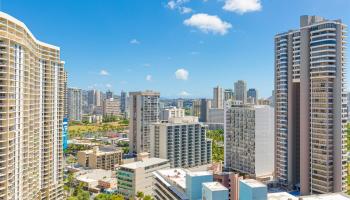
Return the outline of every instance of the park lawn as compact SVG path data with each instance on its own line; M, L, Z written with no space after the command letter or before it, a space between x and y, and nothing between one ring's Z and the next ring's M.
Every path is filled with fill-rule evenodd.
M98 132L115 131L122 131L128 128L128 126L129 125L118 122L106 122L108 123L94 124L81 124L69 125L68 127L68 131L70 138L80 137L85 133L94 133Z

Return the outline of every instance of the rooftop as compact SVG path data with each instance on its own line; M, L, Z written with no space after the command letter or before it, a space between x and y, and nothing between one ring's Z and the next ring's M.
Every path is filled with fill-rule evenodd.
M218 191L229 190L221 184L217 182L205 182L207 183L203 183L203 186L208 188L209 190L214 191Z
M286 192L279 192L275 193L268 193L268 200L298 200L298 198Z
M114 174L113 171L109 170L98 169L95 169L91 170L83 170L76 173L76 179L80 181L89 183L108 178L112 178Z
M316 195L302 196L302 199L305 200L350 200L350 196L347 195L342 193L332 193L328 194L322 194Z
M199 176L213 175L213 173L208 171L189 171L187 174L192 177Z
M121 165L120 167L124 168L133 169L142 168L153 165L159 164L164 162L168 162L168 160L167 159L155 158L149 158L147 159L146 159L142 161L138 161L126 164Z
M163 179L171 184L181 187L183 189L187 188L186 187L186 173L188 172L183 169L179 168L172 169L170 169L158 170L157 172Z
M243 179L245 180L240 180L240 182L244 183L249 186L253 188L263 187L267 187L266 185L256 180L252 179Z

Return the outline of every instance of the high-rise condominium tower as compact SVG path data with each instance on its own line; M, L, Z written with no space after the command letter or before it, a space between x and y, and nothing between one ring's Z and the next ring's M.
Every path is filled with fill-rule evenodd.
M121 107L120 109L122 113L125 113L127 110L127 93L125 91L121 91L120 102L120 107Z
M213 99L212 108L216 108L221 109L223 108L224 98L223 96L224 92L223 94L223 89L221 87L217 86L218 87L213 88Z
M70 121L81 121L82 113L82 91L81 89L73 88L68 88L68 93L67 97L68 105L68 117Z
M209 110L211 107L211 100L205 99L201 99L200 102L200 114L199 121L202 122L207 122L208 120L208 114Z
M346 110L345 71L345 41L346 25L342 24L340 20L329 20L316 16L302 16L300 20L300 29L286 32L275 36L275 104L276 160L276 176L279 181L286 186L294 186L300 183L301 194L316 193L324 193L346 191L346 180L347 170L345 125L347 120Z
M242 80L238 80L238 81L234 83L234 90L235 100L240 101L242 101L242 103L246 103L247 101L247 85L246 81Z
M63 67L64 63L60 59L60 48L37 40L29 30L24 23L0 11L0 119L0 199L7 200L59 199L64 199L63 195L62 128L62 123L64 112L64 106L66 74Z
M150 152L150 124L154 123L159 121L159 103L160 93L152 91L145 91L143 92L130 92L129 94L130 108L129 106L130 114L129 139L130 151L135 153L146 152Z

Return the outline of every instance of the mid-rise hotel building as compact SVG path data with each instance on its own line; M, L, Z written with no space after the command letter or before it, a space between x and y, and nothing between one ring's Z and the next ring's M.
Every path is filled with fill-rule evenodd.
M225 119L224 152L225 157L224 160L224 167L228 170L247 175L253 178L261 178L268 177L273 175L274 167L274 109L267 105L258 105L254 106L250 105L233 105L230 107L226 108Z
M300 21L300 28L276 35L275 40L275 104L276 162L275 170L277 179L281 184L291 189L295 186L300 186L302 195L317 193L344 192L347 190L346 130L347 115L346 110L347 101L346 96L345 64L346 42L346 26L339 20L329 20L316 16L301 16Z
M0 200L7 200L59 199L63 199L63 169L62 123L64 112L64 107L66 75L64 69L64 63L60 58L60 48L37 40L24 23L5 13L0 12Z
M155 123L150 126L150 137L151 157L155 157L159 158L168 159L171 167L181 167L183 168L194 167L211 163L211 158L212 152L211 148L212 144L211 140L207 139L206 136L207 126L202 123L198 122L198 117L186 116L187 117L174 118L170 118L167 122Z

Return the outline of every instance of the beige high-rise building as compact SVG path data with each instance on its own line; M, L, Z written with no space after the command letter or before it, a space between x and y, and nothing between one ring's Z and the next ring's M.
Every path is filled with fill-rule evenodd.
M347 117L346 110L346 89L345 70L346 26L339 20L329 20L316 16L301 16L300 21L300 29L289 31L275 36L275 122L276 144L276 164L275 169L277 180L287 188L300 187L302 195L317 193L345 192L347 187L346 126Z
M24 23L5 13L0 12L0 129L0 200L63 199L63 180L62 123L64 112L64 105L66 75L64 69L64 63L60 58L60 48L37 40Z
M213 99L212 108L213 108L223 109L224 105L223 107L224 101L224 96L223 96L224 94L223 89L219 86L213 88Z
M200 111L201 101L198 99L196 99L192 101L192 109L191 107L192 116L196 116L199 117L200 115Z
M142 92L129 92L129 105L130 117L129 134L129 138L130 152L134 152L138 153L143 152L150 152L150 124L155 123L159 121L159 103L160 93L152 91L146 91Z

